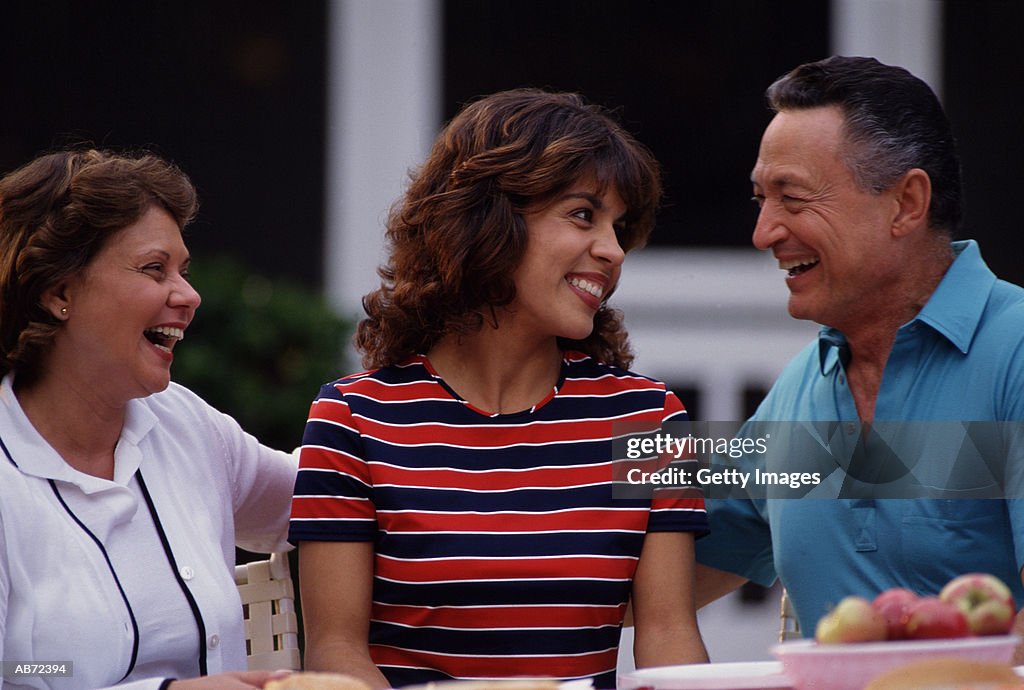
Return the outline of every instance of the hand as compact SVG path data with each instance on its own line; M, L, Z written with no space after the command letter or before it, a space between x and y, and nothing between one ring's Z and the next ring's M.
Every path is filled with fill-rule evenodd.
M292 671L249 671L247 672L232 672L172 682L166 690L247 690L263 688L265 683L288 676Z

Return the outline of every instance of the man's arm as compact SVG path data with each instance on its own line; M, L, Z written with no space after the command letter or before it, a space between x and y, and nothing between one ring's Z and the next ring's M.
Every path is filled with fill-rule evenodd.
M731 573L697 563L695 567L694 596L696 605L698 609L734 591L747 582L747 578Z

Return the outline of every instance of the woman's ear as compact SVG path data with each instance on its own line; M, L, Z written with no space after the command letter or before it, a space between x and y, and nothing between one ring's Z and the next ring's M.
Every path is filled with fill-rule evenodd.
M67 286L66 282L61 282L45 290L42 295L40 301L41 306L45 309L56 319L60 321L66 321L70 311L70 301L67 295Z

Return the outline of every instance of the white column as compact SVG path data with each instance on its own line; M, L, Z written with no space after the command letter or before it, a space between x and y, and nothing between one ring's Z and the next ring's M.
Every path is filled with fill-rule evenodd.
M923 80L942 98L942 17L943 3L936 0L831 0L832 19L831 34L832 53L841 55L876 57L880 62L904 67Z
M673 384L693 385L701 391L702 408L699 421L742 421L742 392L747 385L769 388L787 361L816 336L818 325L788 316L788 293L783 274L770 254L750 248L671 248L649 247L627 256L619 286L610 303L622 310L636 356L636 371Z
M325 290L331 302L345 316L361 317L361 296L379 285L376 269L383 259L383 224L389 209L405 187L409 169L423 161L441 120L441 5L439 0L331 0L329 8L327 127L325 186Z

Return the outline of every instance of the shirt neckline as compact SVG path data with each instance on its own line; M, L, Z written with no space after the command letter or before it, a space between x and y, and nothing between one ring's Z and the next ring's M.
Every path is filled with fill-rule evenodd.
M954 254L954 260L918 314L900 327L897 334L915 330L918 323L926 324L964 354L968 352L996 277L983 261L978 244L973 240L961 240L950 243ZM845 366L849 358L845 335L837 329L822 325L818 336L821 373L826 376L840 361ZM829 356L834 351L838 354L834 359Z
M474 413L489 419L510 419L531 416L550 402L557 396L563 385L566 377L566 368L568 361L563 353L560 365L559 377L552 389L540 400L531 407L516 411L504 413L498 413L485 410L474 405L465 399L446 382L434 368L425 354L418 355L419 360L431 379L443 389L450 397L459 402L467 409Z
M10 371L0 381L0 415L6 414L11 423L10 433L5 435L5 442L16 466L21 473L45 479L51 479L77 485L84 493L94 493L127 486L141 464L142 453L137 444L155 424L155 417L151 411L137 400L130 400L127 407L124 426L115 449L115 473L112 481L79 471L66 462L38 431L24 412L14 392L14 382L15 372Z

